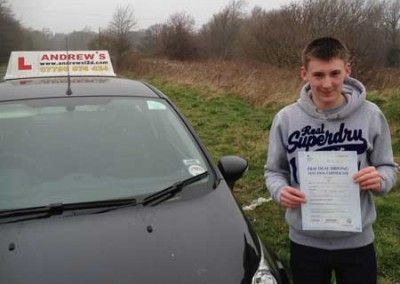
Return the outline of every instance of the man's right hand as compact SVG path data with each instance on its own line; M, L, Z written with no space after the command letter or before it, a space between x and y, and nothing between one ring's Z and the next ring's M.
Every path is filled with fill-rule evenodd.
M285 187L284 187L281 193L280 199L280 203L282 207L289 208L296 208L300 206L301 204L306 202L305 196L304 192L302 192L298 189L293 187L287 186Z

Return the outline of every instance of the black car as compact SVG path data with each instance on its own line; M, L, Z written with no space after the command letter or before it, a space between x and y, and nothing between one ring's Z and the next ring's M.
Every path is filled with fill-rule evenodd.
M232 194L231 188L247 167L246 161L236 156L221 157L217 168L211 158L188 122L165 95L147 83L112 77L58 77L54 78L20 79L8 80L0 84L0 283L287 283L286 273L274 254L265 248L247 221Z

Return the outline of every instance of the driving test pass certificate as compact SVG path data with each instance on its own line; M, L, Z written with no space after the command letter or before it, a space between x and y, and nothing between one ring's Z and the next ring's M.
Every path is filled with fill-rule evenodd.
M358 171L357 166L357 153L354 151L317 151L313 152L299 152L299 160L300 190L304 192L306 196L306 203L302 204L301 209L303 230L329 230L338 231L361 232L361 220L360 197L359 185L353 181L352 176Z

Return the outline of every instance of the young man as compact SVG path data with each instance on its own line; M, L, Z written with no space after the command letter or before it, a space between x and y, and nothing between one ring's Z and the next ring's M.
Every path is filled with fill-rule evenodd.
M350 77L351 69L349 62L349 52L341 42L333 38L320 38L309 43L303 52L303 65L301 69L301 77L306 83L302 89L298 101L282 109L275 117L270 131L267 163L265 169L266 184L272 196L281 206L286 208L286 219L289 225L289 236L291 244L291 264L294 282L302 284L325 283L329 284L332 272L335 272L337 283L376 283L377 279L375 251L373 243L374 237L372 226L376 218L373 196L387 193L394 184L396 179L395 164L393 158L389 128L384 115L376 105L366 100L366 90L362 83ZM357 151L358 172L353 178L355 183L359 183L362 232L345 232L326 230L302 230L301 204L307 203L307 197L300 189L298 151Z

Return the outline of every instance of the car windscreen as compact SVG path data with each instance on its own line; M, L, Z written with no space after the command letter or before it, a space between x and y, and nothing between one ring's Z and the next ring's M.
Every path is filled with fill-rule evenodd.
M34 207L55 203L75 203L114 199L144 195L160 190L178 181L209 171L208 165L198 145L180 118L165 100L156 98L128 97L69 97L63 98L24 100L9 102L0 104L0 210Z

